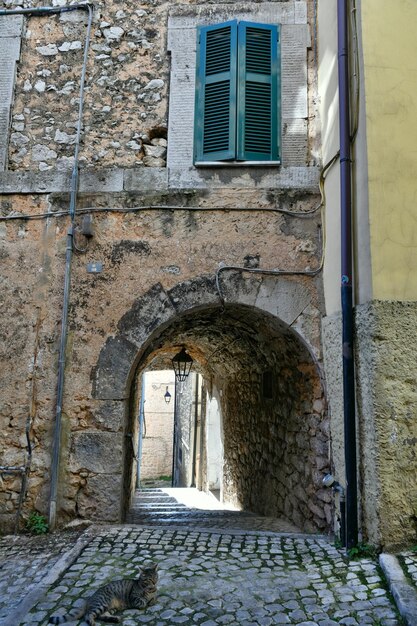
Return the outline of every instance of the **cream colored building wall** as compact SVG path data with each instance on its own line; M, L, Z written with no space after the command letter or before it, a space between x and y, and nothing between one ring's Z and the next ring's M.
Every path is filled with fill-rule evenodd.
M369 233L368 199L367 152L365 93L363 82L363 62L359 54L359 77L361 81L360 98L358 112L358 130L352 152L353 162L352 175L353 179L354 251L354 295L356 303L364 303L372 298L372 284ZM322 162L324 167L339 151L339 104L338 81L337 28L337 4L332 0L319 0L318 9L318 80L320 99L320 113L322 128ZM340 264L341 260L340 203L340 178L339 171L340 165L338 161L326 172L325 187L325 200L326 204L325 221L326 235L325 262L323 275L325 298L326 314L331 315L340 311ZM358 42L361 47L361 27L360 14L358 11ZM357 109L353 106L352 113Z
M416 145L417 129L417 42L415 26L417 22L417 2L413 0L367 0L361 3L366 92L369 182L369 203L372 253L372 273L375 299L415 301L417 297L417 230L416 226L417 214L417 149Z
M333 0L320 0L318 7L318 89L320 96L320 109L322 141L322 162L324 166L339 150L338 92L337 57L337 22L336 5ZM325 187L326 201L325 228L326 232L325 263L323 275L326 313L330 314L340 309L340 213L339 190L339 169L336 164L327 174Z
M174 385L175 375L173 370L163 370L159 371L149 371L145 373L145 401L144 408L146 428L145 435L143 439L141 471L141 479L157 478L163 476L171 476L172 470L173 438L174 412ZM164 398L167 386L171 396L171 402L167 404Z
M417 152L416 146L417 126L417 41L411 24L417 24L417 3L413 0L369 0L358 3L360 102L358 132L353 150L353 185L355 237L355 303L360 304L373 299L386 300L417 301L417 230L415 226L417 215L416 190ZM323 148L322 156L324 165L337 151L339 146L337 75L337 6L333 0L319 0L318 23L319 57L319 90L320 94ZM340 311L340 226L339 175L337 163L328 174L326 185L326 220L327 238L324 280L327 315Z

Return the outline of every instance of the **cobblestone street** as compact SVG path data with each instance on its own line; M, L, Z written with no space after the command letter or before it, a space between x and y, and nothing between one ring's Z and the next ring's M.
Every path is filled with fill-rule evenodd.
M334 624L389 626L402 624L375 561L365 560L348 562L327 538L262 531L175 529L152 527L115 526L109 527L93 527L80 536L77 552L50 584L42 586L42 578L57 568L60 550L72 548L76 539L74 535L58 535L48 550L36 550L33 538L20 537L16 539L7 536L1 540L1 623L10 626L39 626L47 624L50 615L67 611L102 584L116 578L133 576L141 564L149 560L158 562L160 574L158 599L156 604L142 612L133 610L122 612L122 623L126 626L138 624L160 625L181 624L263 626L274 624L295 624L306 626L330 626ZM10 621L23 598L40 581L39 596L29 614L19 621Z

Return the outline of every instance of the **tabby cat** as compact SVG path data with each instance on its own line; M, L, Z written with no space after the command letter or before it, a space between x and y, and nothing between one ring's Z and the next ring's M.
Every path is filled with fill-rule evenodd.
M156 586L158 578L157 568L158 564L153 564L142 568L139 578L135 579L125 579L113 581L98 589L86 602L85 606L78 609L74 609L65 615L61 616L52 616L48 623L59 624L69 621L83 618L88 625L94 626L96 619L109 623L120 623L120 618L108 614L114 610L135 609L144 608L153 602L156 596L157 590Z

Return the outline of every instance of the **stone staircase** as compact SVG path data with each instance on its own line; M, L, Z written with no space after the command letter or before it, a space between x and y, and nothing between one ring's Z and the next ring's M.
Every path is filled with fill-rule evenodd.
M136 490L132 505L126 520L128 524L151 526L176 526L207 528L228 528L238 530L269 530L275 532L300 532L295 526L286 520L274 518L261 517L249 512L239 511L224 507L213 495L200 492L196 489L170 488L151 488Z

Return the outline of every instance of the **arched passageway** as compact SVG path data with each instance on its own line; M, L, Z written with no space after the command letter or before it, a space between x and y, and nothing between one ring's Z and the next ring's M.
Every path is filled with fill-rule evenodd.
M322 471L328 463L327 425L322 413L322 391L316 367L309 353L299 339L277 319L268 314L244 305L227 305L224 310L214 307L183 314L161 332L155 331L139 364L139 371L145 368L169 369L172 356L184 345L194 360L194 369L204 380L203 425L198 437L181 438L185 446L176 448L181 463L192 442L197 439L200 461L198 486L206 490L210 488L216 446L213 438L221 436L218 447L222 449L222 467L218 468L221 479L220 489L224 500L234 505L263 515L276 516L284 515L304 530L323 529L327 524L319 487Z
M304 341L285 323L276 316L248 302L247 297L245 302L226 302L224 307L212 301L189 307L172 315L163 315L158 324L150 318L147 338L139 344L135 355L132 339L137 331L132 322L134 316L129 312L120 327L125 329L125 337L116 337L111 344L121 346L119 353L126 357L120 368L127 373L129 361L131 369L125 377L129 385L126 395L130 395L130 409L126 428L129 433L134 432L138 391L137 382L145 369L170 369L172 356L184 345L194 360L194 369L203 379L200 485L204 490L210 487L210 464L206 452L214 447L209 425L214 423L222 442L221 492L224 500L242 509L269 516L284 516L304 531L325 530L331 524L330 495L322 489L322 477L329 468L328 420L319 370ZM128 507L134 486L134 449L128 445L125 450L124 467L124 507ZM111 362L103 358L102 369ZM141 315L146 313L142 304Z

